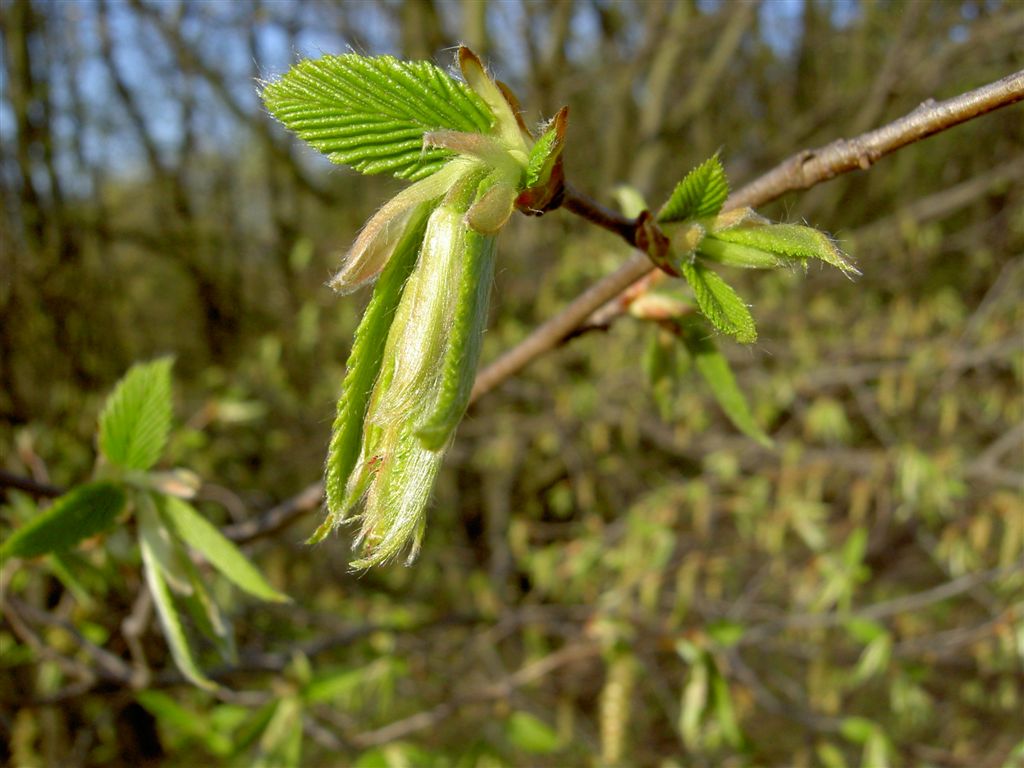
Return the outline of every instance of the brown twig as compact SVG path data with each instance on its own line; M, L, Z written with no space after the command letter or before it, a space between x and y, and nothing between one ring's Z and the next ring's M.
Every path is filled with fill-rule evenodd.
M868 168L880 158L910 144L997 109L1024 100L1024 70L990 84L941 102L927 101L907 115L880 128L850 139L840 139L820 148L798 152L730 196L724 209L764 205L790 191L809 188L849 171ZM635 253L613 273L600 280L575 299L557 315L541 325L522 342L479 373L472 394L473 402L512 376L538 357L556 347L595 312L654 269L646 254ZM567 203L574 197L567 194L566 208L603 227L615 231L633 246L636 241L635 221L628 230L622 217L609 217L606 210Z

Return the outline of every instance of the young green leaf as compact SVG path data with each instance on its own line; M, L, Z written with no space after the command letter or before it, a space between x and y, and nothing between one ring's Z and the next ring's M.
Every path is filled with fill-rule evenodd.
M258 569L248 560L242 552L199 512L187 502L178 498L166 496L159 500L160 511L172 532L189 546L204 556L210 564L241 589L258 598L270 601L288 601L288 597L273 588Z
M452 154L445 149L424 147L423 137L426 132L441 130L475 133L488 132L495 119L486 105L467 85L454 79L432 63L401 61L390 56L367 57L355 53L302 61L281 78L265 86L262 96L268 109L284 125L336 163L345 164L365 174L389 172L400 178L420 179L436 171Z
M299 768L301 764L302 726L302 702L297 696L288 696L279 700L272 716L262 734L259 743L259 749L252 768Z
M544 133L532 146L528 157L524 184L527 189L540 185L547 184L560 158L564 147L568 121L568 108L563 106L552 120Z
M772 445L772 441L757 424L750 411L746 399L736 381L728 362L718 349L713 339L705 333L701 323L688 323L682 332L682 340L687 350L693 358L697 369L708 384L716 400L732 423L742 432L767 447Z
M140 516L140 536L139 540L145 576L160 622L165 637L176 665L183 675L197 686L209 690L215 690L219 687L203 674L194 658L179 614L166 580L164 571L157 554L153 548L154 539L151 520L143 525L144 516Z
M230 754L233 748L232 741L224 734L214 729L210 723L210 719L193 710L184 708L171 696L161 691L151 689L137 692L136 696L137 702L156 718L161 730L167 729L179 737L183 736L201 742L204 748L218 757L224 757Z
M677 186L658 214L657 219L658 223L668 223L694 219L708 218L718 214L729 194L728 181L724 170L716 154L689 173Z
M705 249L710 239L726 244L732 244L761 252L767 255L799 260L818 259L835 267L848 274L859 274L858 270L851 264L832 238L820 231L810 227L788 224L772 224L763 226L741 226L728 228L709 235L701 245L701 250ZM728 253L728 245L722 251Z
M170 428L171 418L171 390L170 371L173 361L169 356L147 363L134 365L117 385L107 400L99 422L99 448L110 463L123 469L136 470L148 470L158 461L164 449Z
M310 543L318 542L337 525L343 512L346 485L359 457L363 433L363 421L380 368L389 332L407 280L415 265L430 209L430 205L423 205L418 212L415 226L409 226L374 288L374 293L356 332L336 413L326 466L325 493L329 516L310 539Z
M81 486L58 498L51 507L14 531L0 547L0 558L13 557L30 557L68 549L82 540L102 532L111 527L126 505L126 495L121 487L111 482L97 482Z
M677 264L692 288L700 310L717 329L734 337L742 343L753 343L757 337L756 327L748 307L729 285L717 273L698 262L690 262L684 259Z
M425 448L440 450L451 436L466 410L475 377L487 314L491 284L493 280L495 256L495 238L468 231L466 239L469 245L465 250L454 321L444 358L440 390L437 402L423 425L415 433Z

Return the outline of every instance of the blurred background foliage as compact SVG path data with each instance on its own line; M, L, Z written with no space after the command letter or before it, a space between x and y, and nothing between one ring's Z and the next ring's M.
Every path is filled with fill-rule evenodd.
M477 403L462 426L438 486L423 553L414 565L349 574L350 538L346 532L311 550L302 543L318 522L315 509L246 549L294 604L269 606L228 594L240 661L227 668L206 647L205 667L231 690L215 696L186 685L172 665L121 531L57 559L4 564L0 752L10 765L637 765L1008 766L1024 752L1024 504L1024 348L1024 123L1019 105L969 123L762 211L834 232L865 274L853 282L831 269L737 275L761 333L753 349L722 342L759 421L776 440L771 450L735 433L692 370L649 387L640 360L660 332L634 319L576 339ZM536 121L569 104L568 178L611 205L614 185L628 182L658 202L688 169L718 149L738 185L795 151L882 125L927 99L948 97L1024 68L1024 7L999 0L713 2L382 0L378 2L3 2L0 446L4 471L69 487L88 478L101 399L132 361L175 354L177 428L167 464L197 471L203 512L224 526L252 518L318 480L351 335L367 295L337 299L323 285L363 221L400 184L336 169L278 129L259 106L258 82L282 73L299 57L350 49L450 62L454 43L468 42L515 91ZM537 221L517 217L503 237L486 359L491 360L628 254L613 237L559 211ZM7 488L1 516L5 535L45 501ZM134 687L110 679L95 648L144 666Z

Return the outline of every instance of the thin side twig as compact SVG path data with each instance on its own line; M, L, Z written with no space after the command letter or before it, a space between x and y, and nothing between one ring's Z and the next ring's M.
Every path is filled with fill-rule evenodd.
M1024 100L1024 69L990 84L941 102L927 101L907 115L882 127L851 139L839 139L820 148L800 151L734 193L725 203L725 210L748 206L761 206L790 191L809 188L849 171L868 168L880 158L910 144L992 111ZM646 254L634 253L622 266L590 287L555 316L541 325L523 341L479 373L472 394L473 402L515 374L535 359L559 345L595 312L655 269ZM620 233L627 242L635 245L635 228L628 233ZM591 220L587 209L570 207L571 211ZM605 224L602 216L593 222L616 231Z

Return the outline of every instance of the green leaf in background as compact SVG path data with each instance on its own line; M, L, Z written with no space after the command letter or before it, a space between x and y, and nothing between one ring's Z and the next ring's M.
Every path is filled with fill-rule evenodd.
M860 274L830 236L814 228L790 224L772 224L760 226L738 226L725 229L709 234L701 244L700 250L713 249L717 246L707 241L717 241L721 259L729 258L729 245L737 246L733 250L743 250L744 258L753 258L759 253L765 258L780 257L804 262L808 259L818 259L835 267L847 274Z
M298 768L301 764L302 740L302 703L296 696L287 696L279 701L259 741L259 751L253 764L253 768Z
M723 675L715 668L712 674L711 694L713 699L715 716L722 734L727 743L734 747L739 747L743 742L743 735L740 729L733 703L728 683Z
M289 601L288 597L273 588L258 569L247 559L243 553L197 510L187 502L176 497L164 496L159 499L160 510L174 534L192 548L203 555L210 564L241 589L254 596L264 600L280 602Z
M82 540L102 532L111 527L126 505L125 491L118 485L108 482L97 482L81 486L60 497L45 511L14 531L0 547L0 557L31 557L70 548Z
M182 706L168 694L157 690L143 690L136 694L136 701L156 718L161 730L167 730L184 739L201 743L206 750L213 754L221 757L229 755L233 748L232 741L224 734L213 729L208 718L195 711Z
M494 119L481 99L465 84L451 77L433 63L401 61L391 56L366 57L355 53L301 61L281 78L265 86L262 96L268 109L284 125L336 163L348 165L365 174L389 172L400 178L418 179L434 173L451 155L451 151L423 146L424 132L439 130L478 133L489 131Z
M158 498L151 494L137 496L137 518L139 535L146 540L155 560L159 564L164 579L170 589L181 596L191 596L194 592L189 573L190 562L182 545L171 533L168 527L157 513L156 504Z
M756 327L748 307L736 293L717 273L697 262L691 262L684 259L678 265L684 276L692 288L698 305L701 311L718 330L733 336L742 343L753 343L757 337Z
M739 430L762 445L769 447L774 444L756 422L749 408L746 398L737 383L727 360L718 349L713 339L706 333L702 323L687 323L682 333L682 340L697 369L710 387L713 395L727 417Z
M689 172L677 186L659 212L657 218L658 223L669 223L692 219L708 218L718 214L729 194L728 180L717 154Z
M560 749L561 741L555 730L545 723L528 712L516 711L511 714L505 723L506 737L510 743L518 749L533 754L549 754Z
M362 753L352 765L352 768L438 768L454 765L442 755L433 754L415 745L403 742L392 742L384 746L377 747Z
M150 362L134 365L117 385L107 400L99 423L99 448L110 463L123 469L136 470L147 470L157 462L164 449L171 424L171 391L170 370L174 359L167 357Z
M209 690L215 690L219 687L203 674L194 658L179 614L166 578L166 573L158 553L161 537L158 519L153 511L140 506L139 523L139 541L145 576L160 622L165 637L176 665L183 675L197 686Z

